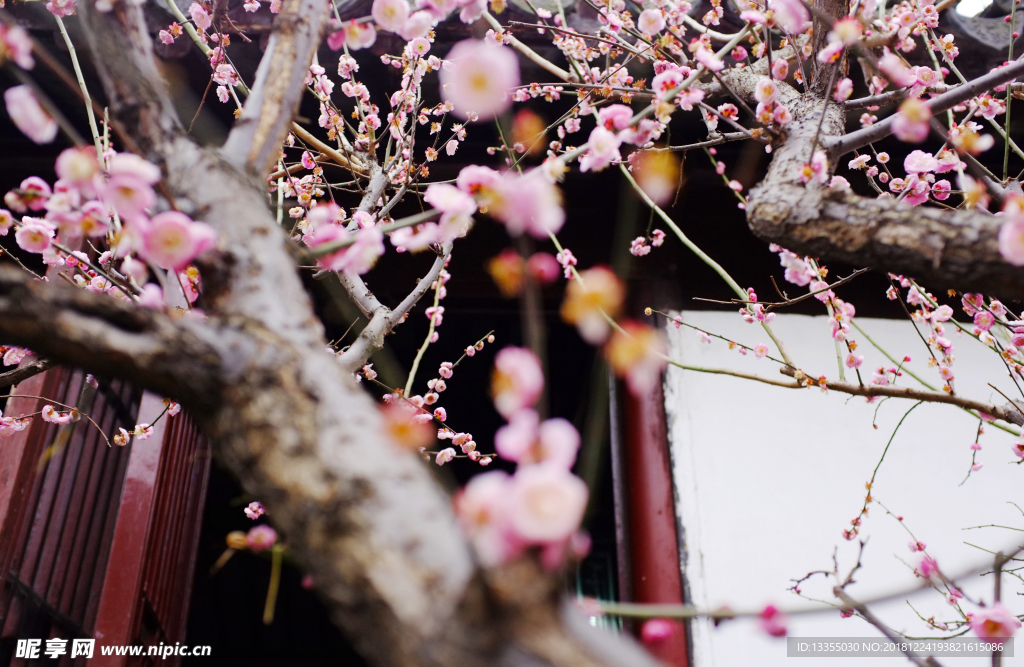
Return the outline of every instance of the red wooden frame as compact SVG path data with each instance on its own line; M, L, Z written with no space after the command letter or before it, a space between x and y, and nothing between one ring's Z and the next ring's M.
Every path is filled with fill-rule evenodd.
M620 392L624 399L626 454L628 489L630 555L633 601L643 603L668 603L681 604L684 600L681 564L663 392L659 382L654 390L639 397L628 391ZM685 623L677 622L675 632L665 641L648 647L656 657L673 667L688 667L689 661Z
M67 404L81 404L109 437L119 427L156 422L151 436L126 448L111 447L87 420L61 428L35 417L27 429L0 442L0 620L0 639L9 645L16 639L95 637L98 645L175 643L183 640L210 462L207 446L185 414L157 419L166 409L161 398L146 393L141 398L126 385L101 383L98 392L84 384L84 373L58 367L22 383L16 393L46 396ZM46 400L15 396L8 402L7 416L37 413ZM147 664L153 660L101 655L97 648L90 665ZM59 662L64 667L72 664L67 655ZM169 667L177 664L181 658L170 657ZM24 665L24 659L13 659L12 665Z

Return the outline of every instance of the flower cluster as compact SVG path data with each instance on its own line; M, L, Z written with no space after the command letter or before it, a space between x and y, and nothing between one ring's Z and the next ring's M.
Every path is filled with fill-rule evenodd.
M3 197L8 209L0 209L0 235L7 235L11 227L15 228L14 240L23 251L41 255L45 264L67 266L75 269L74 282L85 289L108 293L117 298L133 299L144 305L162 308L162 290L156 283L146 283L151 267L185 275L182 284L190 301L194 300L193 288L198 285L198 277L189 266L194 259L214 246L217 236L211 227L174 210L151 214L158 201L153 187L160 179L160 169L134 154L109 151L98 161L94 148L68 148L59 155L56 164L58 179L52 186L40 177L29 177ZM94 260L84 253L63 248L57 237L61 239L91 238L107 240L112 248ZM123 258L119 273L112 266L117 257Z
M587 486L570 472L580 443L579 433L568 421L558 418L541 421L533 407L543 390L544 382L539 362L531 351L508 346L496 355L492 386L495 408L509 421L495 435L495 447L499 456L519 464L514 475L493 471L476 476L456 495L455 506L462 526L472 542L481 561L486 565L496 565L514 559L531 547L539 547L543 564L551 570L559 566L568 552L583 556L590 541L578 530L587 502Z

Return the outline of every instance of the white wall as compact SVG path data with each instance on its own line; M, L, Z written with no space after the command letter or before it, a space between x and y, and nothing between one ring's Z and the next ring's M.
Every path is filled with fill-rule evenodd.
M914 402L892 398L879 407L876 430L871 423L877 403L817 389L793 390L670 367L666 374L665 395L678 507L685 551L684 573L689 582L693 603L703 607L759 608L770 601L783 609L812 606L785 589L811 570L831 569L833 549L838 547L840 569L845 573L855 562L857 546L840 535L863 505L866 483L897 423ZM873 496L903 518L946 573L954 574L991 557L963 543L967 541L993 551L1024 543L1024 533L991 528L968 530L964 527L991 523L1024 528L1024 516L1007 501L1024 506L1024 469L1010 450L1011 436L987 425L977 459L986 465L960 486L969 468L978 420L952 406L925 404L914 410L896 436L876 480ZM908 551L909 535L875 503L860 535L868 541L858 582L847 589L853 597L865 599L920 583L903 561L916 566L921 556ZM754 621L736 620L714 628L705 620L692 624L696 667L794 664L786 655L786 642L758 631ZM773 325L798 366L812 375L837 379L835 351L826 317L779 315ZM1012 397L1017 391L997 356L969 337L950 336L956 345L957 393L985 401L1005 403L985 382L991 382ZM741 370L779 378L777 363L728 350L726 342L702 343L694 330L668 328L672 357L687 364ZM911 355L910 368L936 386L942 385L935 370L927 368L925 348L908 321L857 319L857 323L894 356ZM790 636L881 636L874 628L858 618L842 619L837 612L790 617ZM736 312L684 312L682 320L750 346L770 342L760 325L744 323ZM918 636L939 636L918 619L904 598L876 606L875 611L893 627ZM955 613L938 593L926 590L909 599L924 616L953 621ZM1021 581L1005 575L1002 597L1016 613L1024 612ZM861 339L862 375L867 383L874 368L888 361ZM992 601L991 576L966 583L965 590ZM832 583L820 578L803 590L829 600ZM857 660L813 658L795 664L840 665L859 664ZM873 667L908 664L905 659L871 658ZM983 658L958 658L950 662L962 666L991 664ZM905 374L899 383L916 386Z

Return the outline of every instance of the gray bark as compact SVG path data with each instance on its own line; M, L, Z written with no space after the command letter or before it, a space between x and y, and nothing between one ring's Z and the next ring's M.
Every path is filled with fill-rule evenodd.
M832 169L851 144L845 135L845 107L830 100L826 111L824 98L812 92L801 94L783 83L781 98L794 114L763 181L751 191L747 211L748 225L757 236L802 254L914 276L932 288L982 292L1006 299L1024 298L1024 268L1007 264L998 251L998 235L1001 219L983 211L967 210L955 211L898 203L892 198L874 199L828 188L815 182L805 185L800 178L803 165L811 160L813 146L825 148ZM934 99L941 109L964 98L966 85ZM993 75L976 93L1024 70L1024 63L1018 63L1001 77ZM882 139L890 130L877 133L872 140ZM739 84L755 77L735 78ZM743 88L742 94L752 94L752 88Z
M327 350L323 328L302 285L286 236L267 207L265 185L255 174L266 165L261 158L287 128L276 121L258 132L254 152L218 154L195 145L182 131L157 68L140 7L126 1L107 14L96 12L91 3L80 4L92 51L117 123L164 172L162 192L173 206L216 227L219 247L202 261L205 319L169 316L57 284L30 283L0 271L0 340L28 346L53 360L111 376L119 376L180 401L190 411L211 442L216 457L237 475L245 489L264 503L294 554L309 572L335 619L371 664L467 667L478 665L653 665L653 661L627 639L603 637L562 607L562 575L543 571L534 558L523 558L503 568L481 570L456 523L450 500L419 457L390 441L374 403ZM264 97L267 114L291 114L302 91L290 89ZM294 73L307 67L313 52L296 47L280 66ZM440 259L410 299L423 293L444 262Z

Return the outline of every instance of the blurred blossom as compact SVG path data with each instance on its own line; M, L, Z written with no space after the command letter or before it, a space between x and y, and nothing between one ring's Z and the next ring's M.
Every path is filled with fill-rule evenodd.
M677 189L681 186L679 161L671 151L640 151L634 163L634 171L637 182L642 190L658 205L662 205L669 201Z
M588 342L595 345L603 342L608 338L611 328L607 318L613 318L617 315L624 299L624 288L621 282L610 269L603 267L595 267L580 273L580 280L572 280L567 285L565 299L561 308L561 315L566 322L576 325L581 337Z
M661 373L667 363L664 357L666 346L663 336L660 331L634 321L621 322L621 329L616 329L605 348L605 355L617 375L625 379L631 392L639 396L650 391L660 382Z

